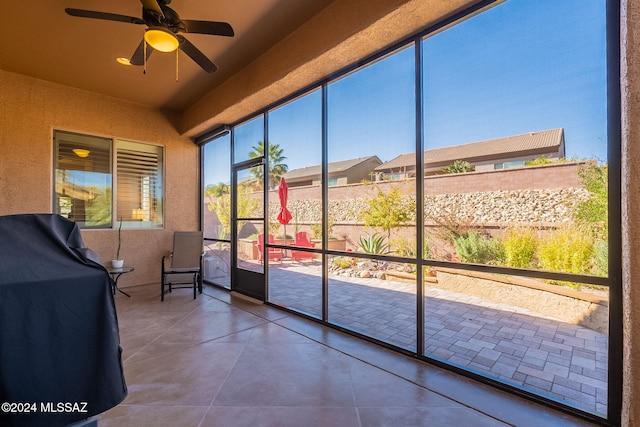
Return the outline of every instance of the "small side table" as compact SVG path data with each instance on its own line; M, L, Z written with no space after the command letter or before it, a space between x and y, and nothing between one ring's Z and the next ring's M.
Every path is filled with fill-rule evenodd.
M109 265L105 266L105 267L111 276L112 282L113 293L115 296L116 290L130 298L130 295L118 288L117 284L120 277L124 274L134 271L133 267L124 266L120 268L114 268Z

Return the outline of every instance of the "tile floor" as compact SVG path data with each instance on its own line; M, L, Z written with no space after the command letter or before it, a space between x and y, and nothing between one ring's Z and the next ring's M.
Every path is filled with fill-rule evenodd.
M132 298L119 294L115 296L119 319L125 374L130 394L122 404L100 415L98 426L395 426L494 426L507 425L530 426L586 426L591 424L507 394L465 378L412 359L266 305L256 304L210 286L194 301L189 290L176 290L161 303L158 285L126 288Z

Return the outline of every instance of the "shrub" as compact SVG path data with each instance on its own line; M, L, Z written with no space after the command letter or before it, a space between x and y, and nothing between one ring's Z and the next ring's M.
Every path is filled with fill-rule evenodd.
M310 224L311 235L313 239L320 240L322 237L322 226L321 222L316 224Z
M461 160L456 160L451 164L441 170L447 174L451 174L469 172L473 172L475 169L471 164L465 161Z
M606 276L608 273L608 242L605 240L599 240L594 243L593 270L593 274L601 276Z
M322 238L322 233L323 229L322 226L322 222L318 222L318 223L311 224L309 225L311 233L312 239L319 240L323 239ZM333 221L331 217L332 216L329 216L327 225L329 238L330 237L331 237L333 233Z
M591 225L595 233L604 236L607 234L608 222L608 167L591 164L587 164L579 169L579 176L584 187L589 191L590 195L589 199L581 202L576 206L575 217L578 221Z
M423 242L423 258L426 259L431 258L431 247L432 247L431 243L432 243L430 239L425 238Z
M341 257L337 257L332 260L332 265L337 268L344 269L348 268L354 265L354 260L351 258Z
M375 195L370 194L367 202L368 208L360 212L360 219L369 227L377 227L381 229L390 237L391 230L410 222L414 216L415 208L415 201L411 200L405 202L399 188L395 187L390 189L385 193L375 184L374 187L377 192Z
M359 242L359 246L362 251L369 254L386 254L390 252L390 248L387 242L387 236L383 234L377 233L372 234L374 235L365 236L361 236Z
M268 224L268 233L272 235L274 235L278 232L282 225L278 222L277 221L273 222L269 221Z
M558 230L539 242L538 255L540 267L546 270L553 271L559 271L578 274L590 274L592 270L593 266L592 258L594 254L594 241L589 232L580 228L574 227L566 227Z
M466 237L471 229L474 219L472 216L460 216L454 212L446 213L436 216L431 216L427 219L431 219L437 226L432 232L434 236L447 242L453 244L455 238L462 237Z
M395 248L394 252L399 256L406 257L416 257L415 242L408 239L403 237L397 237L390 241L390 247Z
M529 268L533 263L534 257L536 253L538 242L537 234L534 229L526 228L510 228L505 234L502 239L502 244L504 248L504 257L506 265L518 268Z
M499 240L491 238L485 235L480 233L476 230L471 230L464 236L458 236L454 238L454 245L457 254L462 261L470 263L486 264L503 258L503 249Z
M531 160L526 160L524 163L525 166L529 166L544 165L553 163L554 162L547 157L545 156L541 156Z

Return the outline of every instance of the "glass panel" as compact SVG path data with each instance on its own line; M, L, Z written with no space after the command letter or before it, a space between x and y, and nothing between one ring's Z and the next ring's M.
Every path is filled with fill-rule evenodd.
M351 257L330 257L329 278L329 321L360 333L411 351L416 351L416 323L416 264L408 264L391 263L375 260L361 260Z
M238 170L236 174L236 195L237 237L236 245L237 249L237 264L239 268L260 272L264 272L263 262L271 257L264 245L264 206L263 177L264 165L259 165L251 168ZM264 257L265 250L270 257Z
M205 252L203 266L204 271L203 275L203 279L224 287L230 290L231 278L230 267L231 263L230 250L230 242L215 242L205 240Z
M205 238L229 240L231 236L231 133L206 143L203 149L204 202L203 217Z
M112 224L112 184L111 161L111 140L109 139L58 131L54 131L55 151L55 183L53 212L61 215L75 222L82 228L110 228Z
M269 301L276 304L319 318L322 316L322 264L320 255L298 250L293 251L287 250L286 254L291 260L281 264L273 260L269 266Z
M496 265L607 276L607 137L605 31L605 2L601 0L532 2L524 0L510 0L423 41L425 173L425 258L458 262Z
M416 145L415 124L415 50L412 46L396 52L327 86L328 117L329 197L329 236L342 243L337 243L339 250L358 250L378 254L415 252L415 149ZM367 243L375 239L380 243L373 246Z
M245 123L235 127L233 133L234 155L234 163L239 163L255 157L260 157L264 156L264 117L260 116Z
M117 195L117 212L118 220L123 220L123 228L160 228L163 224L163 147L126 141L116 141Z
M314 245L320 249L322 236L322 172L321 165L322 159L321 92L317 90L268 113L269 145L269 179L271 190L269 194L269 231L283 244L307 247ZM280 215L283 206L281 198L286 201L286 207L291 216L289 223L283 223L286 218ZM281 186L283 178L286 186Z
M501 275L447 268L424 267L425 345L424 354L534 392L585 411L598 413L603 416L607 413L608 343L608 288L574 283L568 288L549 281L512 275Z
M251 218L255 219L264 217L263 190L263 178L264 165L259 165L246 169L239 170L237 174L236 201L236 214L238 219L244 219Z
M231 229L230 219L231 215L230 194L231 163L230 148L230 133L208 143L203 147L204 205L203 209L204 215L204 238L229 240Z
M242 220L237 222L237 240L236 244L237 252L237 264L238 268L264 273L263 261L264 260L263 251L263 247L259 241L260 236L264 236L263 221L261 220L256 221Z

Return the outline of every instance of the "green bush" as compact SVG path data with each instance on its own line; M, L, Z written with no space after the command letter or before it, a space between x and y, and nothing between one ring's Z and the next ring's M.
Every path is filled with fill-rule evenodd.
M316 224L310 224L310 227L312 239L320 240L322 237L322 226L321 222Z
M606 276L608 273L608 242L605 240L599 240L594 243L593 270L593 274L601 276Z
M472 172L476 169L471 164L463 160L455 160L452 164L442 169L442 173L443 172L447 174L452 174L470 172Z
M459 236L455 237L453 242L457 254L463 262L485 264L502 259L504 251L500 242L498 239L493 239L485 235L480 233L476 230L471 230L464 236Z
M547 157L545 156L541 156L531 160L526 160L524 163L525 166L531 166L544 165L553 163L554 162Z
M580 228L574 227L568 227L557 230L550 235L539 242L538 251L538 256L540 267L545 270L554 271L558 271L577 274L589 274L593 271L594 241L589 232Z
M322 240L322 230L323 232L322 222L317 222L319 223L314 223L309 225L312 239L318 240ZM329 237L332 237L333 231L333 219L329 216L327 225Z
M341 257L337 257L332 260L332 265L337 268L344 269L348 268L354 265L354 260L351 258Z
M390 241L390 247L394 248L393 252L399 256L406 257L415 257L416 255L415 245L415 241L411 241L404 237L396 237Z
M584 187L589 191L590 195L588 199L577 204L574 215L578 221L590 225L594 234L601 236L606 236L608 228L608 166L598 166L594 164L587 164L579 169L579 176Z
M527 268L532 265L538 244L538 240L536 230L528 228L510 228L505 234L502 239L502 244L504 248L504 256L505 264L512 267L521 268Z

